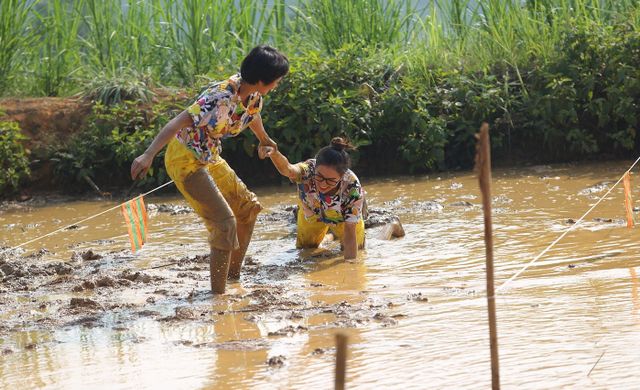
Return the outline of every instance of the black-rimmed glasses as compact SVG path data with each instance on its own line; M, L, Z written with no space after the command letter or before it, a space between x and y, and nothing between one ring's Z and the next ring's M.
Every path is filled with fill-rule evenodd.
M340 179L331 178L327 178L322 175L319 173L315 173L315 180L320 183L320 182L324 182L328 185L333 186L337 185L340 181Z

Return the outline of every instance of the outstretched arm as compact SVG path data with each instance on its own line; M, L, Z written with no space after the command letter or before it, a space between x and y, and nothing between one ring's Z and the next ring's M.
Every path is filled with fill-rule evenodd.
M272 147L268 146L261 146L258 151L261 158L269 157L276 168L282 175L288 178L293 181L299 180L302 175L302 168L298 165L292 165L284 155L276 149Z
M136 158L131 165L131 176L133 180L139 179L145 175L151 166L154 158L157 154L176 134L181 128L193 126L193 120L187 111L183 111L175 117L164 126L162 130L158 133L151 144L144 153Z
M260 146L270 146L277 150L277 144L269 136L266 132L259 112L254 119L250 122L249 127L256 136L260 142Z

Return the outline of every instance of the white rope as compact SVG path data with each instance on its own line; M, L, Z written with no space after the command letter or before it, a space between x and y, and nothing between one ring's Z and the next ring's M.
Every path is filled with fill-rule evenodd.
M633 169L636 164L640 161L640 156L631 166L605 194L579 219L571 226L565 231L548 246L537 256L496 289L496 294L500 291L505 288L505 286L511 282L520 275L530 266L538 260L565 236L570 232L577 227L580 222L600 203L606 198L609 194L623 179L625 175Z
M118 205L86 218L68 225L36 238L30 240L16 246L4 250L0 255L4 255L4 254L19 248L23 246L34 242L55 234L59 232L80 224L97 217L119 208L123 205L128 202L128 200ZM160 189L173 183L173 180L172 180L145 193L133 198L129 201L134 200L143 197Z

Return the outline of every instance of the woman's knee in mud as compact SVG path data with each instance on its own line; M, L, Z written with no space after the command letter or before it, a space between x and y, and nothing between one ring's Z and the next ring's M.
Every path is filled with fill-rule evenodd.
M255 202L248 217L248 224L252 225L253 224L255 223L259 214L263 209L263 207L259 202Z
M232 250L237 249L239 245L237 235L237 222L235 217L231 216L221 221L216 222L214 230L210 232L209 239L209 244L212 249L225 250Z

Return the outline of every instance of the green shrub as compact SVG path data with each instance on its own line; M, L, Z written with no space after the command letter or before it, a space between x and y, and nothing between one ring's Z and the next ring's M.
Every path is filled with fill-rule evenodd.
M264 114L267 128L282 146L283 150L291 160L299 161L313 156L318 149L329 144L332 137L340 135L348 137L357 147L371 143L371 101L368 96L369 92L381 89L384 84L384 75L393 68L381 55L376 56L362 49L350 45L336 52L335 56L328 57L318 51L310 50L302 57L296 57L292 62L294 66L279 88L266 99Z
M636 142L636 131L640 117L638 106L640 99L640 74L636 65L640 60L640 32L624 25L611 28L593 24L575 27L566 33L557 51L563 54L545 66L531 69L527 80L529 95L523 99L523 106L516 115L520 131L517 138L523 149L527 148L547 160L565 160L586 157L600 152L618 156L634 149Z
M86 80L83 89L83 97L90 100L98 102L104 105L110 105L119 104L128 101L130 105L132 101L147 103L153 98L154 94L150 87L150 77L130 69L123 68L112 74L104 71L93 75L90 79Z
M0 194L7 195L19 189L21 182L30 175L29 162L28 155L29 151L25 149L22 142L27 138L21 132L18 123L10 121L0 121Z
M86 129L76 134L64 148L53 152L54 172L55 178L69 190L88 190L85 176L93 180L98 186L108 188L130 184L130 166L135 157L143 153L159 131L177 112L175 103L169 102L154 105L149 108L135 102L125 102L108 107L99 103L94 106ZM158 154L146 178L142 179L137 186L145 188L167 181L167 176L164 166L164 150Z

